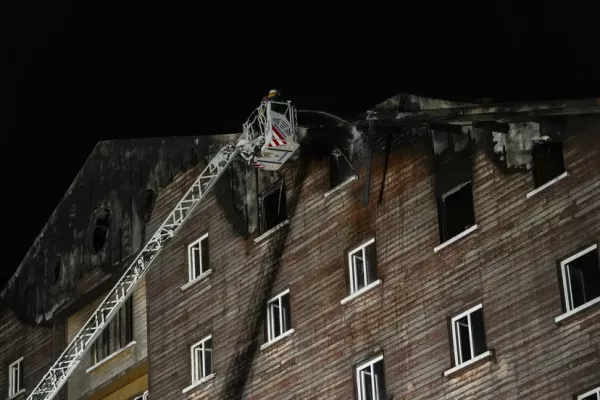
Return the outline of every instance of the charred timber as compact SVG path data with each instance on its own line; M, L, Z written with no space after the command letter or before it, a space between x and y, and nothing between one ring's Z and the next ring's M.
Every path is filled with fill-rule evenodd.
M377 125L406 126L416 126L434 123L468 124L474 122L484 122L493 121L514 122L554 116L585 115L600 114L600 98L586 100L563 102L551 102L536 104L519 105L509 104L501 104L493 106L486 106L446 108L406 112L372 112L363 119L356 121L357 125L362 126L368 125L368 120L375 120Z

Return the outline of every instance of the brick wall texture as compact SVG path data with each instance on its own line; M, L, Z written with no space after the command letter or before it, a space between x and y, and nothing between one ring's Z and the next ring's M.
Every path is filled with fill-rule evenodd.
M84 399L94 386L105 384L145 357L147 332L150 395L152 399L355 399L354 366L376 355L383 354L387 392L392 399L572 399L575 393L600 385L600 306L593 307L560 325L553 321L562 311L556 260L600 239L600 122L574 118L567 128L578 133L564 143L565 166L570 175L529 199L525 195L534 188L531 173L503 174L480 149L475 156L473 186L475 215L479 230L436 253L432 249L439 244L437 210L429 149L419 144L391 152L388 162L384 189L379 203L385 157L381 153L374 156L369 205L361 203L366 177L364 164L358 172L360 178L327 198L322 195L329 190L328 161L296 161L283 167L291 222L257 244L256 233L244 239L229 222L231 213L212 194L203 202L161 254L135 296L135 361L125 359L102 372L107 375L90 382L85 361L68 385ZM0 317L0 399L7 397L7 365L24 355L25 387L30 390L64 347L67 325L57 320L57 337L53 339L52 328L20 324L8 309ZM494 351L493 359L448 379L442 373L453 365L447 318L482 302L488 348ZM339 302L347 296L346 250L372 237L376 240L378 275L383 284L343 305ZM267 299L289 288L294 334L263 350L263 313ZM210 333L213 337L215 378L184 394L182 390L191 384L189 347ZM187 245L208 231L212 275L183 291L187 278ZM176 177L160 195L146 232L153 233L201 170L199 166ZM146 309L148 328L141 324Z
M29 392L38 382L49 367L64 348L63 343L65 339L65 323L58 320L55 327L35 326L24 324L17 319L11 310L5 309L0 317L0 399L8 398L8 368L11 363L23 356L24 387L28 391L14 398L17 399L25 399ZM61 400L66 398L63 390L55 400ZM52 338L56 336L56 341Z
M4 309L0 318L0 369L0 399L8 398L8 368L11 363L23 356L24 386L27 391L14 399L25 399L44 374L64 349L67 343L78 331L102 299L98 298L65 320L61 318L56 321L56 327L33 326L19 322L10 309ZM121 378L131 368L147 361L146 291L144 279L133 294L133 321L135 346L92 373L86 373L86 369L91 366L91 352L85 354L82 361L58 396L55 400L71 399L71 400L88 398L91 393L108 385L117 377Z
M358 171L360 178L330 197L322 196L329 188L327 161L293 162L283 168L292 223L260 242L237 235L214 196L207 197L160 255L147 277L150 370L149 381L151 399L355 399L354 366L376 355L383 353L387 394L394 399L571 399L577 392L600 384L600 307L594 307L559 326L553 319L563 313L556 260L600 238L600 122L574 118L567 128L578 133L564 143L565 166L570 175L529 199L525 195L534 188L531 172L503 174L480 149L475 156L473 188L475 216L479 229L462 240L434 253L439 241L437 209L429 150L420 144L391 152L383 194L379 203L385 156L374 156L369 206L362 205L365 167ZM453 366L448 318L482 302L488 349L495 351L493 359L448 379L442 374ZM339 302L347 296L346 250L374 236L381 285L342 306ZM294 334L263 351L262 314L265 300L289 287ZM190 346L210 333L213 337L215 378L184 394L182 390L190 385ZM186 245L208 232L212 275L182 292L187 279ZM155 226L163 219L199 172L197 168L179 176L157 200L153 218Z

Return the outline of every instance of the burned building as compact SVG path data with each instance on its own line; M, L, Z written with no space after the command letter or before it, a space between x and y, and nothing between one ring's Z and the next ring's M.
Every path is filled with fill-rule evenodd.
M599 99L520 104L457 103L399 93L351 122L327 115L299 111L300 152L277 172L263 171L235 161L154 262L143 282L95 343L60 394L63 399L131 399L150 395L150 399L539 399L600 399L600 123ZM218 149L238 135L100 142L1 295L0 390L11 398L24 398L158 227Z

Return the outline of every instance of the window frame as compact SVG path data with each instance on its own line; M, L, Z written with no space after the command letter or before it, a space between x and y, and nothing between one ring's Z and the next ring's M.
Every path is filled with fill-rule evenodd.
M131 400L147 400L149 396L149 392L150 391L146 390L144 392L133 397Z
M91 355L93 363L92 367L90 369L108 359L115 354L123 350L134 343L134 330L133 295L132 293L127 299L123 307L119 309L117 313L109 323L105 327L100 334L92 344L91 349ZM111 338L115 338L114 333L111 337L111 330L115 329L114 324L118 322L119 326L119 333L116 340L119 342L118 348L110 352L109 352L111 345ZM99 356L100 336L103 336L102 348L105 349L106 354L101 358L97 357ZM121 311L127 306L125 321L122 321ZM125 338L124 343L120 343L122 334ZM126 329L123 335L122 329Z
M538 139L534 139L532 142L531 152L532 170L532 174L534 185L534 189L540 189L544 188L553 183L561 176L566 173L566 167L564 157L564 141L557 141ZM556 145L560 147L560 160L563 171L542 183L541 179L540 166L538 156L536 152L539 146L543 146L546 145Z
M454 367L457 368L466 365L479 357L489 351L485 334L485 323L484 326L483 338L485 351L475 356L475 345L473 337L473 330L471 318L471 314L482 309L482 319L483 317L483 304L480 303L456 315L451 318L451 328L453 352L453 357ZM467 315L469 334L469 345L471 356L471 358L467 360L463 360L462 352L459 351L460 345L460 336L456 325L460 319L464 318Z
M597 399L600 399L600 386L598 386L581 394L577 395L576 394L575 400L583 400L587 397L594 394L597 396Z
M285 187L285 183L283 179L280 180L271 185L270 187L260 193L258 197L259 223L259 234L262 236L268 232L275 229L286 221L289 217L288 212L287 195ZM280 190L280 197L285 197L285 218L281 219L278 223L268 228L267 227L266 215L265 208L265 199L272 194ZM279 205L282 199L278 203Z
M266 333L267 331L266 343L272 343L290 334L293 330L291 312L291 308L290 289L288 288L267 301L266 308ZM272 331L274 330L273 316L271 310L271 305L276 301L278 302L279 312L279 319L280 331L279 335L274 336ZM290 309L288 310L289 316L289 320L284 324L286 312L283 309L282 298L287 295L288 297L288 305ZM283 331L284 325L286 329Z
M469 179L458 184L449 190L441 194L438 198L438 219L440 239L440 244L433 250L437 252L440 249L452 243L465 236L469 233L477 229L477 219L475 213L475 201L473 193L473 179ZM467 186L470 187L471 201L473 221L470 226L451 236L448 232L448 223L447 219L448 215L446 204L446 199L455 194Z
M8 371L8 399L12 398L25 391L24 386L24 378L23 363L24 357L20 357L20 358L16 360L9 364ZM17 373L16 374L16 380L13 371L16 368Z
M208 231L198 239L191 243L187 247L188 269L188 282L192 282L204 276L210 271L210 261L209 254L206 255L208 262L207 268L204 268L203 261L203 256L202 241L205 240L207 241L206 248L207 253L209 252ZM196 275L196 261L194 256L193 249L197 245L199 250L200 274Z
M328 157L329 165L329 189L326 195L344 186L348 183L353 181L357 179L357 176L351 163L340 149L335 145L334 148L330 153ZM343 161L347 166L351 173L350 173L342 179L335 179L334 168L334 164L338 163L338 174L341 174L340 170L343 169L339 165L339 159L343 157Z
M361 371L368 367L373 368L373 365L380 361L382 362L383 366L384 376L382 376L382 380L384 384L384 393L388 393L385 387L385 373L384 354L379 355L359 364L355 368L355 380L357 400L365 400L363 393L365 389L361 377ZM381 400L386 400L384 399L378 399L379 393L375 390L378 388L376 379L374 384L371 385L372 389L372 395L374 395L374 399Z
M206 375L206 364L205 366L206 358L206 351L205 344L208 340L212 340L212 334L209 334L199 341L195 343L190 346L190 360L191 386L197 385L203 382L213 375L214 375L214 346L211 345L210 352L211 373ZM199 364L197 358L197 351L198 347L202 347L201 354L202 372L203 376L199 377Z
M567 268L566 269L567 264L580 258L591 252L596 252L598 261L600 262L600 255L598 243L596 242L582 247L582 248L558 261L558 268L560 284L560 290L564 316L572 315L596 303L600 302L600 297L597 297L582 304L576 307L573 307L573 303L571 283L569 278L570 274Z
M377 259L377 255L375 241L374 237L347 251L347 256L348 266L349 288L349 296L358 293L378 281L377 264L370 266L367 265L367 260L366 249L369 245L373 245L373 250L375 253L375 259ZM362 250L363 260L363 272L365 279L365 283L363 287L359 288L356 287L356 267L351 256ZM369 273L371 268L375 275L371 277ZM371 280L367 281L370 276Z

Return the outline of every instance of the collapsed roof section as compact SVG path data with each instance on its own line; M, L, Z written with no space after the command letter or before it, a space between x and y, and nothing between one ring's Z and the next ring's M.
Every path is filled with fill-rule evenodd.
M367 131L370 123L380 138L387 132L394 134L394 142L406 142L407 137L416 136L431 135L433 150L436 155L441 154L451 142L455 145L454 151L459 151L466 146L466 138L460 136L468 136L470 140L477 142L482 139L489 154L494 156L497 165L505 172L513 172L531 169L531 150L536 141L562 141L568 137L567 118L574 116L580 117L600 114L600 98L577 100L561 100L541 102L489 104L459 103L401 94L380 104L361 116L356 122L357 128Z

